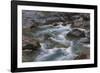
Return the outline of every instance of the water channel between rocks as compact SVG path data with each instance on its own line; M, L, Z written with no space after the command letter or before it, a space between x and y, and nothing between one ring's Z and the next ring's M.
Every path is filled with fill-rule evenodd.
M46 25L40 25L34 28L34 27L31 28L31 32L26 32L27 28L23 29L23 45L22 58L23 62L29 62L46 61L53 61L66 60L70 60L85 59L89 59L90 49L89 43L82 43L85 41L81 39L85 39L86 37L86 41L87 41L86 34L85 29L81 28L74 28L74 30L71 26L73 25L69 23L66 23L66 25L61 25L64 23L58 22L58 25L54 26L56 25L44 24ZM32 44L36 45L34 50L32 47L35 47L31 45ZM75 36L73 35L74 33L75 35ZM81 43L81 40L83 41ZM26 37L29 36L31 37ZM84 30L84 34L83 32ZM32 37L32 41L31 39ZM28 42L28 46L27 44ZM37 44L38 42L38 46ZM32 46L31 48L30 46L31 46ZM28 48L26 48L27 46ZM28 49L29 47L30 49ZM76 32L73 32L74 31ZM71 32L73 33L70 33Z

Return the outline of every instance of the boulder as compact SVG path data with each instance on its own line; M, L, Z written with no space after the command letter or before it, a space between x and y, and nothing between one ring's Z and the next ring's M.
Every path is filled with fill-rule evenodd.
M24 48L23 46L22 55L22 62L33 62L40 52L40 50L35 48L34 48L32 44L30 44L26 45ZM27 48L28 48L28 49L27 50ZM33 49L34 49L34 50L33 51Z
M23 35L23 41L22 42L23 50L30 50L35 51L39 49L41 47L39 41L35 38L30 37L26 36Z
M66 36L66 38L71 39L69 40L79 39L85 37L85 32L84 31L77 28L73 29L71 29L73 30L69 32Z
M33 62L37 56L40 52L40 46L41 48L39 41L35 39L37 38L33 38L28 36L23 35L22 46L22 62Z
M78 19L73 20L73 22L71 26L72 28L77 27L81 27L83 24L83 18L81 17Z
M75 56L75 60L80 59L87 59L88 58L87 54L83 53L80 53L76 58Z
M78 41L81 43L89 44L90 43L90 39L88 38L82 38Z
M78 52L77 53L76 51L77 57L75 57L76 60L85 59L89 59L90 57L90 45L88 45L82 44L81 47L80 47Z
M84 21L82 26L79 28L83 28L89 30L90 28L90 21Z
M78 27L79 28L90 29L90 15L87 13L83 13L85 14L77 14L72 16L71 19L72 23L71 27L74 28Z
M40 50L37 48L40 48L40 44L37 42L32 42L34 43L29 43L24 46L23 45L23 50L28 50L35 51Z
M90 14L88 13L83 13L85 14L80 14L83 18L85 21L91 20L90 19Z

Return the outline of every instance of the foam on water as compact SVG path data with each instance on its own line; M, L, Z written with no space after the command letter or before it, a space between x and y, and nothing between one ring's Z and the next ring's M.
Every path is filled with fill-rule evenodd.
M46 61L61 60L70 60L74 59L75 55L72 50L72 46L70 46L66 48L57 48L55 45L54 47L50 49L46 49L45 45L46 47L46 43L40 43L41 47L41 51L39 55L36 57L35 61ZM51 32L53 34L52 32L54 31L60 34L56 35L54 36L56 37L50 37L50 39L58 43L62 44L66 46L68 44L73 44L71 42L66 40L65 37L65 36L69 31L70 30L71 32L70 25L64 26L60 25L55 27L56 28L53 27L52 29L50 25L45 25L47 26L43 26L40 28L48 28L48 29L41 31L38 32L41 33L41 34L47 32L45 33L50 33ZM50 30L49 28L50 26Z

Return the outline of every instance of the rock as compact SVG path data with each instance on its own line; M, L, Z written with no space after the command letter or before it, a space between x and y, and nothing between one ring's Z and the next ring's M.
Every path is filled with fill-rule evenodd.
M87 59L87 57L88 59L87 54L81 53L76 57L75 56L75 60L80 59Z
M33 62L37 56L40 52L40 48L41 46L38 40L35 38L23 35L22 46L22 62Z
M26 49L27 50L22 50L22 62L33 62L37 56L40 52L40 50L38 51L34 51Z
M80 14L83 18L83 19L87 21L90 20L90 14L88 13L84 13L86 14Z
M62 26L67 25L63 22L57 21L59 22L53 22L52 24L53 26L64 25Z
M74 28L78 27L79 28L90 29L90 15L87 13L82 13L84 14L80 13L82 14L76 14L71 17L72 24L71 27Z
M68 24L64 23L61 25L65 26Z
M34 47L33 44L28 44L24 46L23 49L24 51L26 49L33 50Z
M30 50L35 51L39 49L41 47L39 41L35 38L30 37L26 36L23 35L23 41L22 42L23 50Z
M83 24L83 18L81 16L79 19L73 20L72 27L71 25L72 28L77 27L81 27Z
M70 15L71 20L77 20L81 18L80 14L73 14L75 15Z
M78 41L81 43L89 44L90 43L90 39L88 38L82 38Z
M27 39L32 38L32 30L29 28L23 28L22 31L22 35L23 39L27 37Z
M55 23L51 24L54 26L58 26L60 24Z
M83 25L83 22L81 21L74 21L72 25L72 27L79 27Z
M37 48L40 48L40 44L37 42L33 43L35 42L27 44L24 46L23 45L23 50L28 50L35 51L40 50Z
M86 33L86 37L90 39L90 31L87 31Z
M85 32L77 28L73 29L71 29L73 30L69 32L66 36L66 38L71 39L69 40L79 39L83 37L85 37Z
M81 46L79 47L79 49L77 49L78 47L76 49L74 48L75 51L77 49L76 54L77 54L77 57L75 57L75 59L89 59L90 58L90 45L88 44L86 45L86 44L82 44L80 42ZM79 45L78 45L79 46Z
M30 29L35 28L39 26L39 23L38 23L33 20L32 21L32 26L31 24Z
M84 21L82 26L80 27L88 30L90 29L90 21Z

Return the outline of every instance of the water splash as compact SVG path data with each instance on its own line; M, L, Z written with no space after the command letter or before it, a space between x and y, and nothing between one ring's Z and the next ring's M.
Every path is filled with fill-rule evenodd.
M68 32L71 31L70 25L63 26L61 25L54 27L50 25L47 25L43 26L39 27L41 26L38 27L45 30L39 31L38 30L38 35L43 34L44 36L45 37L44 33L45 34L49 34L48 33L54 34L48 38L50 39L48 40L44 40L47 42L41 43L40 42L41 47L41 51L39 55L36 57L35 61L47 61L62 60L73 60L74 59L76 55L73 53L71 44L72 44L70 41L66 40L66 38L65 37ZM48 45L53 44L54 44L53 47L54 48L49 48L49 50L47 44L50 44ZM64 48L62 47L58 48L60 47L56 47L60 45L62 46L62 45L66 46ZM51 40L56 43L57 44L55 44L49 41Z

